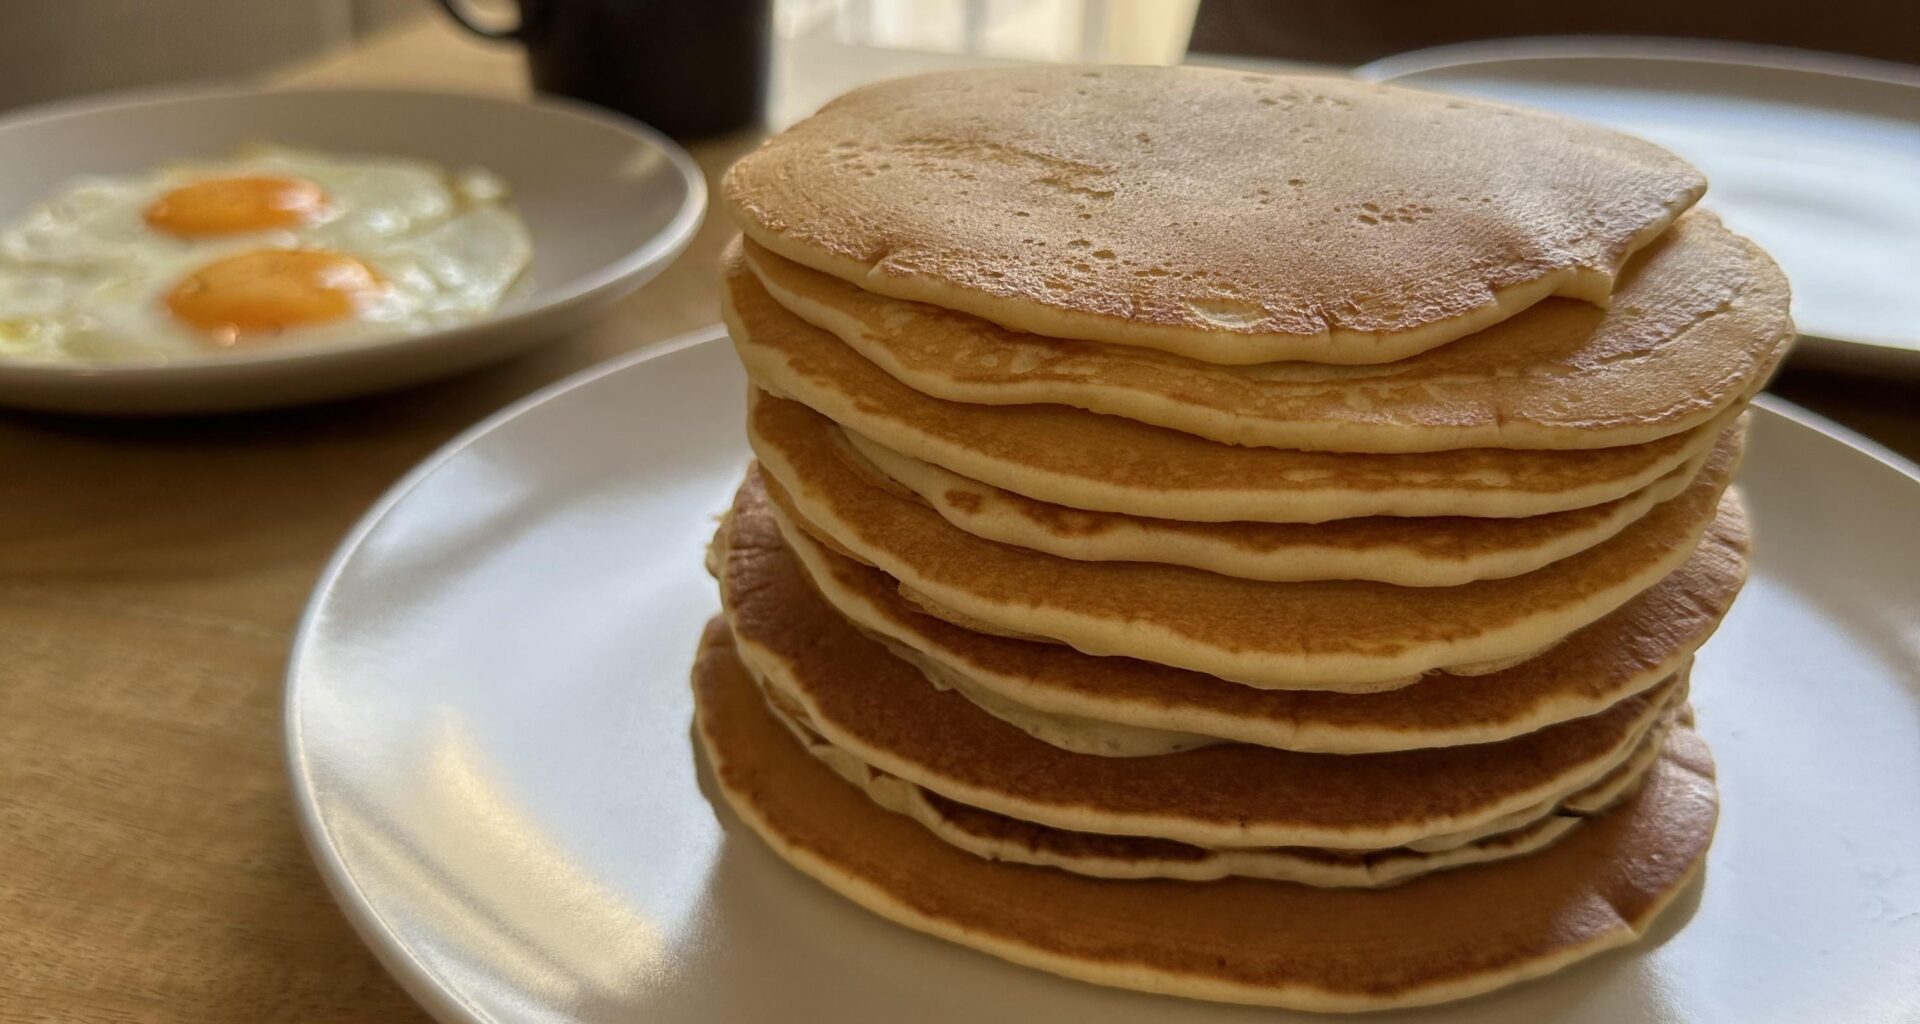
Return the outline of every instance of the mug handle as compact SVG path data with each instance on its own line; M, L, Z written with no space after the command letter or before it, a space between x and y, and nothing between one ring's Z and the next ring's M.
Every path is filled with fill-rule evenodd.
M507 27L494 28L473 20L463 5L463 0L437 0L441 7L460 25L467 30L481 37L492 40L524 40L526 26L523 19L520 23Z

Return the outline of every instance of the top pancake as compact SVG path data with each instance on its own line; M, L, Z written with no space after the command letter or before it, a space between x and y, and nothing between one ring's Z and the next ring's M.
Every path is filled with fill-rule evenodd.
M751 238L782 256L888 296L933 303L1036 334L1139 346L1232 366L1288 359L1361 365L1401 359L1494 324L1552 294L1605 303L1621 264L1700 198L1706 180L1680 158L1650 143L1570 119L1456 97L1328 77L1293 78L1189 67L1032 67L939 73L878 83L846 94L736 163L723 180L722 202Z
M1726 229L1711 213L1696 210L1636 256L1627 267L1606 310L1568 299L1551 299L1473 336L1389 365L1356 367L1294 362L1245 367L1217 366L1142 348L1040 337L935 306L881 296L775 255L750 241L743 246L748 265L773 298L797 316L829 332L904 384L938 399L988 405L1052 403L1118 416L1231 444L1359 452L1411 452L1475 447L1581 449L1642 443L1699 425L1760 387L1793 340L1787 281L1761 249Z

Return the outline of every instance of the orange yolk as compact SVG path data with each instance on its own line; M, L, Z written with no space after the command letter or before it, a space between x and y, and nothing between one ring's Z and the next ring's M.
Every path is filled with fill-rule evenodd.
M325 210L328 196L317 184L299 179L272 177L238 177L202 181L173 190L160 198L145 210L145 222L155 230L182 237L215 236L298 226L308 222Z
M384 286L372 268L351 256L322 250L260 250L238 254L207 265L181 281L165 297L165 305L176 318L208 334L217 344L230 345L245 337L348 318L360 310L367 300L379 294Z

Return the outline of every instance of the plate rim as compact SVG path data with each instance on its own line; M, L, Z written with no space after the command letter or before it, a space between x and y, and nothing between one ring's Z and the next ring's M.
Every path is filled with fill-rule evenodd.
M1704 64L1799 73L1920 91L1920 69L1876 58L1741 41L1630 35L1598 35L1590 36L1526 36L1503 39L1473 40L1412 50L1376 59L1352 69L1350 75L1364 81L1392 84L1421 74L1526 61L1574 60L1661 61L1677 64ZM1804 365L1852 372L1908 378L1920 377L1920 346L1889 341L1806 333L1802 327L1792 356ZM1427 83L1403 83L1426 89Z
M382 493L343 536L317 578L299 617L283 672L282 745L296 823L309 856L333 900L363 944L401 986L429 1015L440 1021L461 1024L494 1024L494 1018L470 1002L461 990L425 963L362 890L319 814L300 712L302 662L319 629L318 621L341 576L371 533L428 478L487 436L526 413L602 379L672 355L725 341L725 325L713 324L584 369L537 390L492 413L433 450ZM1751 403L1802 428L1856 449L1920 489L1920 466L1889 448L1816 413L1772 395L1761 394Z
M500 408L437 447L385 490L349 529L328 558L304 604L291 641L282 676L281 724L282 753L290 786L294 815L307 853L335 903L361 941L408 994L438 1021L492 1024L494 1019L469 1002L458 989L421 960L361 890L319 814L298 709L302 658L317 633L321 609L363 542L419 485L482 438L533 409L605 377L725 338L724 325L712 324L585 368L536 390Z
M710 199L703 171L684 148L651 126L620 114L568 98L542 94L524 98L444 90L373 86L263 88L227 82L116 91L41 104L0 116L0 134L41 124L152 107L235 100L350 96L376 105L392 98L504 108L525 108L625 135L659 153L679 178L685 195L667 223L638 246L596 269L557 283L543 300L508 313L419 334L378 337L341 345L198 354L155 362L99 363L40 362L0 357L0 386L11 382L86 387L113 387L217 381L364 357L377 353L462 343L479 331L523 331L563 309L607 295L629 284L639 286L686 250L703 221Z
M1920 89L1920 70L1890 60L1781 45L1722 40L1618 34L1583 36L1531 36L1463 41L1407 51L1372 60L1352 69L1351 74L1366 81L1384 82L1416 74L1502 61L1564 59L1658 60L1679 63L1704 63L1804 72Z

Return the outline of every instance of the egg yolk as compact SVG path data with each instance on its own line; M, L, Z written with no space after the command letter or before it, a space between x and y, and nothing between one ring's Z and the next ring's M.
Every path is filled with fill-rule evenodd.
M385 288L379 277L370 266L348 255L322 250L258 250L234 255L202 267L175 286L165 297L166 308L178 319L207 334L217 344L230 345L244 338L349 318Z
M276 177L236 177L207 180L178 188L157 199L145 212L146 223L155 230L182 237L214 236L291 227L307 223L326 210L327 194L316 184L300 179Z

